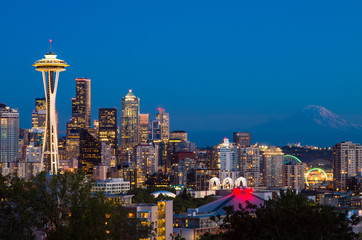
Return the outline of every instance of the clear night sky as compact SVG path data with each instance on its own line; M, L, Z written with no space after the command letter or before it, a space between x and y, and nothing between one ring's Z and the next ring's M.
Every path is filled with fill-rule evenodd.
M267 121L271 118L281 118L310 104L321 105L356 123L362 123L362 1L173 1L3 1L0 8L0 50L1 89L0 100L11 107L20 109L20 127L31 127L31 112L34 107L34 97L44 97L41 75L31 65L48 51L48 39L53 39L53 50L58 54L58 58L66 60L70 65L66 72L61 73L57 99L57 107L60 114L60 129L64 131L66 122L71 116L71 99L75 94L75 77L88 77L92 79L92 114L95 118L99 107L120 107L122 97L130 88L141 101L141 112L155 114L158 107L164 107L171 117L171 130L182 129L190 132L190 140L197 139L198 145L215 144L220 142L223 136L218 139L208 139L201 136L201 131L223 131L242 130Z

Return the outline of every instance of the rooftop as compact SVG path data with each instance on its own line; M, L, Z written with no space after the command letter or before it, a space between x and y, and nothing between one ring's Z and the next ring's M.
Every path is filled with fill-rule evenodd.
M240 203L243 207L244 206L246 205L246 201L248 201L252 204L254 204L259 207L260 206L264 204L265 199L262 198L258 196L257 195L251 188L234 188L233 193L230 194L222 198L197 208L197 212L200 213L209 213L216 212L221 214L225 213L223 209L224 207L229 206L234 206L234 209L237 210L239 209L239 205Z
M170 132L172 133L187 133L185 131L181 130L176 130L174 131Z
M127 95L126 94L126 98L135 98L136 96L132 93L132 89L129 89L129 91Z
M166 196L169 197L175 198L176 196L177 195L171 192L162 190L163 191L157 191L151 194L156 198L161 194Z

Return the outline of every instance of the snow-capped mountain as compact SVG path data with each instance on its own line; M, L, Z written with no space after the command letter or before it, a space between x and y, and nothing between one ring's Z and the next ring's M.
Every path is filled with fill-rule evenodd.
M305 144L324 146L332 145L338 142L349 140L359 141L362 140L362 127L356 124L350 123L338 115L321 106L314 105L310 105L282 120L271 120L265 124L256 127L251 130L257 138L269 143L282 145L288 142L301 142Z
M338 115L332 112L321 106L313 105L309 105L287 119L287 121L294 121L301 122L301 120L304 124L308 122L313 122L321 126L330 128L343 130L344 129L355 128L359 128L359 126L348 122L344 119Z

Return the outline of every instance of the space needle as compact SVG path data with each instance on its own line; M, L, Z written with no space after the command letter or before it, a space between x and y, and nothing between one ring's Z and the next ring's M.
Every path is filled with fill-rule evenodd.
M50 171L50 174L57 174L58 169L59 165L58 146L58 137L56 115L56 106L55 108L57 90L59 77L59 73L66 70L65 67L70 66L63 60L57 59L57 55L51 51L51 46L52 40L49 40L50 44L50 51L46 53L44 58L35 62L32 66L36 67L36 70L42 72L46 102L46 117L45 130L43 138L42 154L41 159L41 171L45 170Z

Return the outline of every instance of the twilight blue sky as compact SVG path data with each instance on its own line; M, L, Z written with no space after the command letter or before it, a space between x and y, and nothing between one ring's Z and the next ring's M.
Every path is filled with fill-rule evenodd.
M44 96L41 75L31 65L48 51L48 39L53 39L53 49L60 59L66 60L71 65L61 76L58 90L57 107L60 114L60 129L64 131L66 122L71 116L71 99L75 93L75 77L88 77L92 79L92 114L95 118L99 107L120 107L121 99L130 88L141 100L141 112L154 114L158 107L164 107L171 115L171 130L182 129L190 132L190 139L202 145L219 143L224 135L214 138L203 136L203 131L224 133L236 130L242 131L273 118L282 118L310 104L322 105L350 121L362 124L362 1L139 1L4 1L0 8L0 64L1 76L0 101L20 110L22 127L31 127L31 112L34 107L34 98Z

